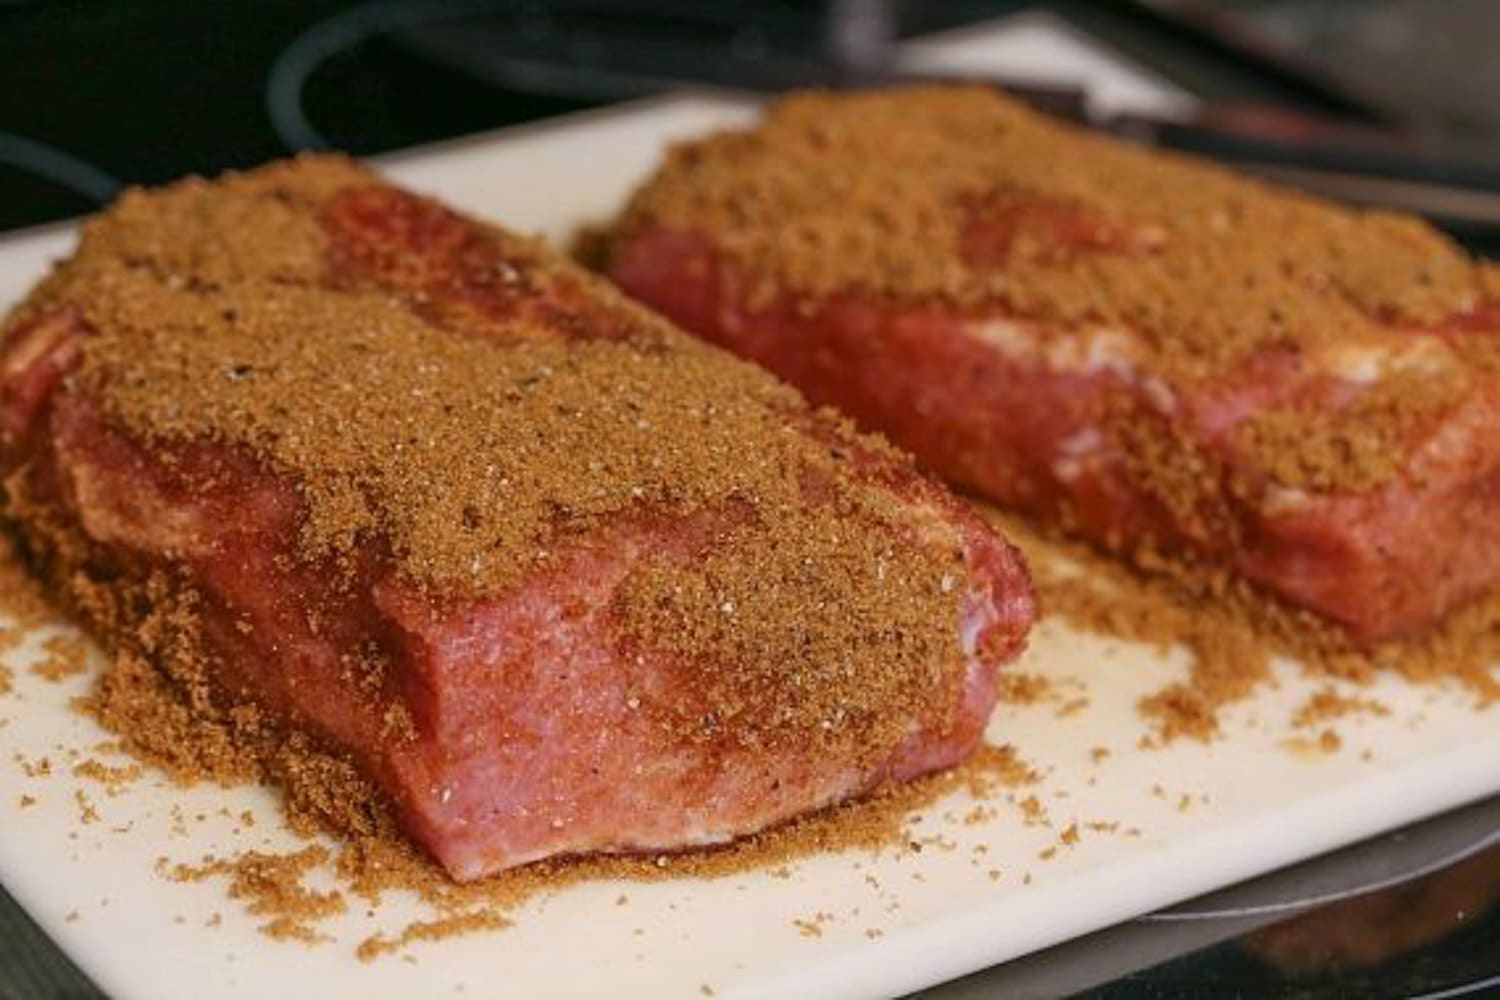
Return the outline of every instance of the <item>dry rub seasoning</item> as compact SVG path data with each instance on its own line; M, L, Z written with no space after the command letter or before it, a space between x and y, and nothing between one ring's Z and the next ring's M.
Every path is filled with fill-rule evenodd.
M1233 444L1282 486L1362 493L1396 476L1414 435L1446 415L1500 358L1492 338L1424 339L1421 359L1411 357L1410 330L1437 329L1495 298L1496 268L1473 259L1433 228L1408 216L1350 208L1256 182L1201 161L1131 146L1045 117L984 87L946 86L860 94L801 94L776 103L753 130L726 132L675 146L661 172L634 196L616 238L664 228L704 234L750 284L749 301L760 306L789 295L805 310L840 296L964 315L1017 316L1066 332L1105 328L1123 334L1133 367L1186 394L1234 379L1257 358L1280 357L1312 369L1358 369L1376 356L1404 358L1347 409L1304 398L1277 402L1237 431Z
M379 795L349 770L346 783L328 788L291 787L285 803L294 827L308 834L334 832L341 841L334 856L318 845L280 856L251 850L230 858L207 857L200 863L161 867L167 877L186 882L220 876L229 879L231 897L244 901L253 915L271 918L260 929L273 938L313 944L323 939L315 925L347 910L349 894L374 905L390 892L414 893L434 916L413 922L395 934L374 934L356 947L357 958L368 962L416 943L510 926L509 913L536 895L586 881L655 881L680 877L717 878L754 870L773 870L814 854L854 850L910 850L912 816L958 788L984 800L1039 779L1010 747L985 747L954 770L901 785L884 787L865 800L839 805L736 840L725 847L672 853L549 859L470 883L456 883L401 834L379 804ZM331 868L340 889L316 891L305 884L310 872ZM298 766L316 769L341 765L304 748ZM329 794L343 803L329 810ZM351 826L346 819L354 814L361 818Z
M136 192L86 226L82 246L11 319L25 323L64 307L90 331L66 389L94 405L108 430L146 444L170 464L206 443L290 486L303 508L291 557L345 580L361 553L386 550L399 575L438 602L492 594L548 563L553 551L616 521L682 518L723 549L668 565L645 565L624 582L617 605L622 641L659 644L675 654L740 661L764 702L734 684L709 692L716 716L767 745L829 746L860 759L883 759L907 735L890 717L946 710L962 691L957 550L912 544L896 496L845 472L852 455L904 462L830 415L814 419L797 395L753 368L690 339L601 289L593 306L609 335L581 337L573 318L554 330L535 314L477 327L475 315L343 276L316 207L335 192L376 181L341 161L307 160L209 184L192 180L157 193ZM724 872L812 850L889 842L911 806L951 782L1013 779L1014 759L994 751L950 777L878 793L872 802L809 818L712 854L544 863L478 888L456 886L398 835L378 796L353 765L217 688L197 590L171 564L148 564L103 577L82 570L112 558L53 503L12 481L6 513L24 528L50 585L111 649L112 661L85 704L133 752L185 781L270 779L283 791L296 829L343 837L337 865L361 894L418 885L444 909L439 920L367 946L367 957L409 941L499 923L494 904L569 878ZM298 887L310 869L328 860L312 848L289 857L248 855L175 870L177 878L227 877L277 937L315 941L311 921L341 911L342 897ZM503 253L488 279L528 293L592 280L532 246L480 229ZM189 484L203 496L225 486L217 479ZM358 665L379 689L380 662ZM775 703L790 709L770 717L756 706ZM810 509L804 489L825 499Z
M1500 594L1464 609L1431 635L1413 641L1386 643L1371 650L1355 647L1343 632L1307 612L1285 606L1232 575L1161 558L1148 573L1100 555L1086 545L1062 539L1018 517L976 503L980 512L997 521L1029 556L1042 613L1089 632L1150 644L1162 652L1180 646L1192 656L1188 678L1144 699L1139 708L1159 739L1169 741L1182 737L1206 740L1219 734L1219 709L1247 697L1271 678L1273 659L1287 656L1315 676L1358 684L1370 681L1378 670L1391 670L1416 683L1457 683L1473 694L1481 711L1500 701ZM1291 725L1300 729L1353 713L1386 714L1389 709L1370 699L1340 695L1326 684L1300 708Z
M388 547L399 574L439 600L493 594L545 565L552 552L615 522L703 517L722 553L645 569L626 581L618 607L624 634L694 658L743 661L770 701L796 710L742 721L763 744L814 742L877 760L905 738L892 703L940 715L959 697L965 660L958 644L959 588L952 586L958 553L910 543L885 487L847 474L848 455L869 452L899 464L905 460L830 415L817 418L820 437L793 429L815 420L795 393L757 370L681 334L597 284L586 284L595 336L577 336L575 320L494 316L475 333L473 318L327 272L342 251L311 220L330 192L377 182L342 161L309 159L210 184L192 180L158 192L136 192L87 225L81 247L21 309L23 319L65 303L89 330L70 389L97 404L109 425L172 460L203 441L254 462L294 488L304 506L296 557L336 572L365 552ZM504 254L510 283L534 293L595 280L529 244L475 227ZM148 581L161 623L192 631L191 590L164 571ZM110 617L123 603L95 589L71 597L107 639L138 627ZM10 497L10 514L34 531L53 516L19 495ZM745 715L728 688L709 693L725 717ZM810 482L826 503L813 509L803 492ZM202 659L180 642L171 656Z
M804 94L776 103L753 132L727 132L674 147L663 173L670 181L646 186L631 205L621 231L660 226L704 227L741 266L784 289L815 297L854 291L900 302L996 305L1065 325L1100 320L1136 330L1160 362L1190 375L1224 371L1265 345L1376 336L1376 318L1392 316L1422 325L1440 322L1477 304L1487 279L1481 267L1433 229L1406 216L1353 210L1266 186L1201 161L1140 149L1048 119L983 87L935 87L852 95ZM1022 200L1080 214L1094 227L1126 235L1093 243L1120 251L1058 258L1046 247L1010 246L1003 271L981 266L964 253L964 232L972 219ZM1330 294L1308 294L1314 279Z

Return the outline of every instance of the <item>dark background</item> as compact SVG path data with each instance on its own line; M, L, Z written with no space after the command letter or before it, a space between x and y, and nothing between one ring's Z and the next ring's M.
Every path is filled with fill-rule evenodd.
M594 2L592 19L567 13L575 4L509 0L488 5L419 0L399 5L328 0L0 0L0 229L32 224L89 210L98 199L43 177L59 171L37 168L38 143L81 162L95 190L108 182L155 183L185 174L253 164L288 153L266 114L266 86L277 57L306 32L357 7L376 8L374 21L400 7L396 20L452 22L454 10L486 6L564 32L570 17L595 33L594 43L606 49L625 28L676 34L689 44L728 37L729 28L700 23L715 18L749 27L759 45L812 52L821 45L825 4L784 0L720 4L677 0ZM1317 112L1393 120L1478 134L1500 131L1500 61L1493 52L1500 33L1500 3L1495 0L1353 0L1138 4L1107 0L1043 4L981 0L895 0L898 29L907 35L1036 6L1050 8L1210 101L1265 102ZM307 115L333 143L356 153L370 153L555 114L605 100L493 87L432 61L394 32L341 42L310 74L304 94ZM1200 29L1226 11L1243 18L1229 46ZM1272 42L1291 67L1251 57ZM1194 22L1160 16L1160 9L1188 10Z

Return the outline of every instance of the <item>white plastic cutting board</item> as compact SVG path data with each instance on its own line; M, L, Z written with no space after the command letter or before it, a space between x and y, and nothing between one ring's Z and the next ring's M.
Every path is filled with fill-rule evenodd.
M295 847L264 791L172 788L152 776L109 798L101 786L69 775L69 749L88 757L105 734L67 708L87 679L51 684L26 672L27 652L7 654L18 685L0 704L0 881L100 986L122 1000L294 997L699 996L868 996L907 991L1019 955L1500 791L1500 711L1476 713L1462 693L1384 681L1368 693L1392 708L1390 716L1340 720L1345 748L1334 754L1295 754L1284 748L1291 714L1317 686L1287 670L1279 686L1228 713L1225 738L1209 746L1186 742L1165 750L1141 751L1136 699L1181 675L1181 659L1075 634L1050 622L1039 629L1021 669L1085 685L1088 707L1060 718L1055 704L1001 708L990 730L1047 775L1035 791L1052 825L1024 825L1020 809L1001 800L996 817L971 825L960 820L970 806L959 798L928 812L919 829L950 844L917 853L821 856L796 865L789 878L759 871L714 881L582 885L526 906L509 930L413 947L407 955L361 965L351 951L368 932L402 926L401 901L324 925L337 942L312 948L269 941L217 882L180 886L152 873L158 857L193 862L209 851ZM382 165L392 177L475 214L557 238L610 214L672 139L745 118L748 108L720 97L682 96L402 155ZM0 242L0 302L16 298L71 241L60 229ZM27 778L16 756L52 759L53 776ZM1041 858L1073 821L1080 825L1079 841ZM100 819L82 824L77 789L89 795ZM1120 824L1115 833L1090 830L1090 821ZM820 934L798 928L821 913ZM259 821L236 832L244 808ZM1112 751L1101 763L1090 758L1096 745Z

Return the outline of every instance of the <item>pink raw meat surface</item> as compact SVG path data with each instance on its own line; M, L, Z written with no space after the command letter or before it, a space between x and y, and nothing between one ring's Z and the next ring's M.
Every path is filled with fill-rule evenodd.
M1262 503L1237 507L1242 531L1234 536L1164 505L1128 469L1096 420L1102 404L1123 393L1185 428L1233 474L1263 482L1266 474L1228 444L1232 428L1258 411L1300 393L1328 400L1340 391L1336 379L1322 384L1271 356L1229 384L1204 388L1159 410L1164 388L1122 362L1087 358L1087 348L1048 352L1065 335L1042 324L1002 313L972 315L841 298L810 313L790 305L752 308L737 288L732 265L717 259L705 239L662 231L634 238L618 250L610 273L624 289L685 327L768 368L809 395L884 433L949 481L993 501L1062 521L1072 530L1116 548L1147 538L1215 554L1254 582L1348 627L1356 637L1371 641L1419 634L1493 585L1500 558L1500 381L1493 381L1411 448L1413 476L1364 495L1263 493ZM1443 336L1494 336L1500 329L1500 309L1484 326Z
M1351 211L1309 203L1199 165L1130 149L1050 123L987 92L932 89L880 94L798 96L774 107L760 127L685 144L639 191L611 244L606 271L626 292L694 333L753 361L910 451L925 467L968 492L1039 517L1119 552L1179 555L1231 569L1289 602L1340 624L1360 644L1419 636L1500 582L1500 375L1477 364L1453 405L1403 431L1394 473L1372 488L1288 485L1236 436L1243 425L1276 410L1341 419L1391 380L1424 370L1449 373L1500 333L1500 301L1483 293L1485 268L1412 220L1366 220ZM1400 278L1419 288L1441 267L1475 275L1479 291L1440 321L1423 324L1364 311L1359 343L1290 328L1280 338L1265 336L1239 363L1200 379L1155 366L1163 345L1195 334L1168 326L1147 330L1120 319L1106 279L1069 285L1101 306L1071 308L1065 320L1025 306L1029 287L1096 273L1113 277L1130 296L1149 284L1207 315L1215 310L1203 288L1177 294L1174 268L1211 270L1228 294L1282 247L1239 249L1231 222L1215 243L1191 213L1250 219L1274 209L1335 249L1300 254L1291 235L1276 271L1287 292L1341 317L1363 302L1339 283L1398 281L1381 272L1380 255L1399 255ZM929 255L988 291L961 302L924 290L905 291L897 269L921 267L918 223L935 232ZM806 263L818 241L871 257L866 273L802 288L788 274L839 270L839 261ZM1144 471L1120 443L1115 417L1125 411L1176 464ZM992 180L967 179L971 194L937 210L924 199L953 172L983 169ZM1243 267L1171 255L1187 240ZM1197 479L1204 504L1183 504L1175 483ZM1364 430L1352 416L1337 432L1358 445ZM985 141L1016 152L979 163ZM1409 249L1416 238L1435 248L1428 258ZM920 205L881 204L905 191ZM848 188L844 217L831 189ZM1129 305L1150 316L1156 302ZM1349 278L1323 271L1347 265Z
M403 573L388 539L373 533L340 568L302 555L297 541L309 507L296 472L274 468L242 444L200 437L149 441L122 425L77 371L98 333L66 288L23 308L7 330L0 385L12 522L46 577L113 646L148 640L113 634L81 595L164 572L195 602L191 639L205 649L220 698L254 705L355 762L381 789L405 830L460 880L562 854L675 849L722 842L869 790L955 764L978 746L996 696L997 670L1020 651L1034 611L1021 557L962 504L893 455L799 405L784 413L786 433L844 456L834 473L803 470L801 501L814 509L838 491L860 491L884 512L880 521L851 520L850 532L880 532L892 545L957 553L953 642L963 666L941 711L919 714L899 703L882 709L907 735L881 758L749 743L729 727L689 740L660 719L701 715L712 707L706 673L733 678L736 663L698 663L628 643L614 625L623 580L642 565L691 567L711 554L727 535L764 517L752 496L684 511L645 503L597 518L586 532L561 536L544 562L493 592L444 595ZM628 335L635 316L580 271L515 248L507 239L339 162L310 161L235 178L235 198L294 206L324 234L313 244L322 260L311 286L330 296L376 288L441 336L478 337L504 351L520 314L534 321L524 335L580 340ZM212 214L215 186L201 184L133 205L175 197ZM228 250L234 268L281 267L236 250ZM87 557L55 541L58 530L82 538ZM374 674L356 667L373 654L386 666ZM206 277L197 295L221 294Z

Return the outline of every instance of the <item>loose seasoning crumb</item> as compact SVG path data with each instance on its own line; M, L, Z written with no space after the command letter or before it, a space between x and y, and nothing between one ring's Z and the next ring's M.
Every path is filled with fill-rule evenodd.
M796 918L791 923L797 927L801 937L814 938L822 937L824 926L833 922L834 918L832 914L820 911L808 919Z
M79 636L51 636L43 642L44 659L30 667L30 672L50 682L57 683L85 672L87 668L87 646Z
M1279 746L1295 757L1306 760L1315 760L1327 755L1321 740L1316 740L1301 736L1295 736L1281 740Z
M1080 697L1068 701L1059 706L1055 713L1056 718L1065 718L1077 714L1085 709L1091 704L1091 700L1086 697Z
M1002 671L999 686L999 700L1004 703L1024 706L1034 704L1045 699L1051 692L1052 685L1050 680L1042 675L1013 670Z
M1302 705L1297 709L1292 721L1294 728L1303 729L1312 727L1322 722L1330 721L1354 714L1366 714L1384 717L1390 714L1389 708L1375 700L1340 695L1331 685L1325 685L1316 692Z
M272 939L314 944L327 939L313 928L316 922L346 912L347 906L339 891L322 892L306 888L301 882L309 872L331 859L328 848L313 845L295 852L278 855L249 850L229 859L206 858L198 865L178 864L170 869L168 877L177 882L198 882L214 877L229 878L229 897L246 902L251 914L272 918L260 927L261 932Z
M1060 837L1061 842L1066 845L1071 846L1075 845L1079 840L1079 828L1077 823L1073 822L1061 832Z
M512 922L500 912L486 907L429 921L413 922L403 929L397 937L389 939L377 934L359 944L356 954L362 962L369 962L383 954L398 950L418 941L438 941L479 931L499 929L510 926Z
M277 916L259 928L260 932L272 940L299 943L309 946L333 941L331 937L319 933L302 921L284 916Z
M989 805L977 804L965 813L961 820L963 825L971 827L987 823L998 815L998 810Z
M1101 746L1096 746L1090 749L1090 759L1096 765L1101 763L1110 756L1112 752L1107 747Z
M90 825L99 822L101 817L85 792L81 788L74 791L74 798L79 810L80 820L84 825Z
M1416 684L1456 681L1473 694L1479 710L1500 701L1500 592L1480 600L1457 613L1433 634L1412 642L1384 644L1370 651L1355 649L1341 630L1265 595L1234 575L1156 555L1148 572L1102 555L1088 546L1067 540L1022 518L976 503L981 513L998 523L1028 556L1041 605L1073 626L1091 633L1145 643L1163 652L1179 646L1191 654L1190 677L1145 698L1138 708L1153 730L1139 742L1144 750L1185 737L1207 742L1219 734L1219 710L1248 696L1272 679L1271 661L1286 656L1311 675L1347 683L1366 683L1380 671L1389 670ZM1300 709L1308 727L1320 719L1357 711L1380 714L1377 704L1357 698L1350 702L1328 689Z
M1031 795L1017 803L1022 811L1026 826L1046 825L1050 823L1045 809L1036 795Z
M22 808L29 808L37 804L37 799L33 796L29 794L22 794L19 799L19 806Z
M106 765L95 759L91 758L73 767L72 772L75 776L87 778L105 785L108 789L113 790L132 783L140 779L144 773L143 766L136 764L114 767Z

